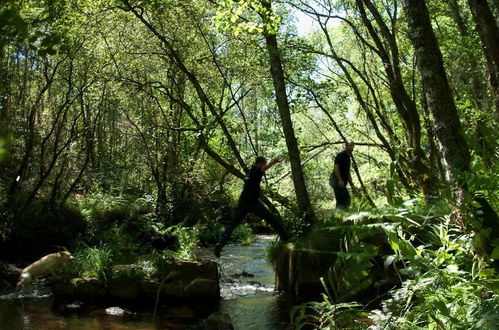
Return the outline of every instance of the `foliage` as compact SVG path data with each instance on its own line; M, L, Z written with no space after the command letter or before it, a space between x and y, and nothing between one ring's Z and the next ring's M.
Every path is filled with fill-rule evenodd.
M248 245L252 243L255 239L255 236L251 227L246 224L237 227L234 231L231 237L231 241L235 243L243 244L244 245Z
M177 237L178 237L179 241L180 249L173 254L176 259L188 259L193 257L195 250L197 246L198 240L197 238L198 232L196 228L192 228L184 227L180 225L176 225L168 228L162 232L166 233L170 233Z
M114 252L108 245L103 245L100 247L83 247L79 250L73 253L74 259L72 262L68 263L63 266L63 274L71 278L76 277L96 277L105 282L109 279L111 268L113 264Z
M6 139L0 138L0 163L5 160L8 156L8 152Z
M225 230L224 226L218 224L198 227L198 236L199 244L205 246L213 245L219 242L221 236ZM235 229L230 238L229 242L239 244L247 245L253 242L255 238L252 228L246 224L242 224Z
M124 283L139 283L143 280L147 273L141 268L135 265L131 265L121 269L113 269L110 274L110 278L107 280L111 283L119 283L121 286Z
M115 256L119 256L123 254L140 251L143 243L140 241L148 237L145 235L153 230L153 223L151 217L147 215L152 211L149 204L142 198L131 201L121 197L117 197L101 194L88 195L78 201L78 205L87 222L87 229L86 233L82 238L83 243L92 246L108 245L113 251ZM78 242L76 246L78 249Z
M375 311L373 317L377 324L399 329L437 328L444 324L451 329L493 329L499 318L499 312L497 308L499 300L499 284L496 271L487 263L487 258L473 253L472 235L464 233L450 221L450 217L445 217L440 224L431 225L430 230L432 234L429 241L424 245L414 246L415 237L409 237L401 231L392 231L389 235L390 244L396 254L392 264L395 268L398 260L403 267L397 271L409 278L401 283L401 287L390 292L391 298L383 301L383 311Z
M353 300L366 289L372 279L370 272L372 256L365 255L365 259L359 258L350 253L342 254L333 262L327 280L323 281L326 291L321 302L313 302L298 307L294 312L295 323L298 328L313 320L319 323L321 327L338 328L350 316L350 323L360 319L366 319L367 323L358 324L357 328L382 329L435 329L444 327L450 329L492 329L499 319L497 304L499 300L499 284L496 270L490 266L491 257L477 253L474 244L475 232L464 232L442 206L438 206L428 213L424 204L413 201L406 204L408 207L362 214L352 214L348 219L357 221L384 214L385 223L375 223L370 230L380 227L385 234L381 241L373 242L378 249L383 249L383 245L389 244L390 248L383 257L385 272L395 273L399 283L396 288L388 292L389 297L374 297L381 301L381 309L368 312ZM358 222L355 226L355 231L363 232ZM331 241L339 240L332 235ZM341 239L348 240L348 234ZM363 253L369 251L362 248ZM323 241L321 249L325 246Z
M362 329L362 323L358 321L359 317L366 314L359 309L362 305L355 303L348 302L346 303L335 303L327 294L323 294L323 302L311 302L304 306L299 306L292 308L291 315L295 329L306 329L311 326L315 328L331 330L334 329ZM327 287L325 283L323 283L325 289ZM309 309L310 313L306 313L307 309Z
M217 225L204 226L199 228L198 238L199 240L200 245L205 246L213 245L217 243L219 240L221 236L224 231L224 227L222 225L216 224Z

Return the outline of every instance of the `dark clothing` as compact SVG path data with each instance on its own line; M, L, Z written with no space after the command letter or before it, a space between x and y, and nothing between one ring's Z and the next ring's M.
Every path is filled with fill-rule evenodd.
M279 219L270 212L261 202L251 203L245 202L240 200L235 214L230 223L226 228L220 240L219 244L223 246L227 243L232 233L236 228L244 219L248 213L252 213L257 216L265 220L274 230L279 236L282 241L286 241L288 238L287 234L281 223Z
M331 182L330 183L334 191L336 202L336 209L347 209L350 205L351 202L351 198L346 186L342 188L338 186L338 181L333 173Z
M349 154L348 154L346 150L344 150L337 155L334 161L335 166L337 164L339 165L340 173L341 177L345 184L345 187L348 182L349 182L349 178L350 168L351 158Z
M336 202L336 209L345 209L349 207L351 202L351 198L349 193L346 187L350 177L350 170L351 158L349 154L345 150L336 155L334 162L334 166L339 165L340 175L345 185L343 188L339 187L338 180L334 167L330 179L330 184L334 191Z
M281 240L286 241L288 237L281 223L279 218L275 216L259 201L260 191L260 183L264 173L260 168L253 165L244 180L245 181L243 190L240 196L235 215L233 216L230 224L226 227L225 231L222 235L219 245L224 246L228 241L232 233L235 229L244 219L248 213L252 213L257 216L265 220L274 230L280 236Z
M260 183L264 174L262 170L254 164L248 172L244 180L245 181L243 190L240 196L240 201L247 202L252 202L256 203L260 195Z

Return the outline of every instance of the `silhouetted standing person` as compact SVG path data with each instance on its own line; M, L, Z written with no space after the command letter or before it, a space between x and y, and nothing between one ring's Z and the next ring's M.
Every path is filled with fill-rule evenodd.
M219 242L215 248L214 253L218 258L224 246L228 241L232 233L235 229L244 219L248 213L252 213L266 221L277 233L280 237L281 240L286 241L288 238L287 234L279 219L274 215L259 201L260 191L260 183L265 171L275 164L279 163L283 160L280 158L274 158L269 162L262 156L256 158L255 162L252 166L244 180L244 187L241 193L235 215L233 217L230 224L225 230Z
M348 141L345 145L345 150L337 154L334 161L334 169L332 173L330 179L330 184L333 188L336 200L336 209L346 209L350 206L351 198L349 193L346 187L349 182L353 190L355 190L350 174L351 156L354 149L354 141Z

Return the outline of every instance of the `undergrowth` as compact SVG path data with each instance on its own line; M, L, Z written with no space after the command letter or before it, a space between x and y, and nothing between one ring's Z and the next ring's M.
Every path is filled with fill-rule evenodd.
M352 329L495 329L499 321L499 281L496 270L491 265L494 256L482 253L480 232L467 230L443 204L431 207L426 206L417 200L411 200L398 207L390 207L370 212L361 212L324 220L316 225L309 235L294 244L292 249L315 250L319 256L323 252L329 258L330 268L328 275L322 279L324 290L321 301L305 303L292 310L294 328ZM386 278L391 278L392 287L382 291L368 303L359 301L368 287L379 286ZM279 255L280 246L274 246L269 253L269 259L275 263ZM379 264L382 260L383 278L375 270ZM323 262L325 257L318 257Z

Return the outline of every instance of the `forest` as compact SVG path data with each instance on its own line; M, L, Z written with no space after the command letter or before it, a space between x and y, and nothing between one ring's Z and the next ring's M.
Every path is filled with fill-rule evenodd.
M0 2L0 261L22 268L46 254L66 248L76 258L61 268L62 278L97 278L111 288L115 281L155 278L160 282L156 304L165 279L160 270L169 262L196 260L198 248L213 249L235 211L244 180L257 156L284 159L263 175L261 201L281 221L292 238L287 242L274 238L265 249L267 262L277 274L276 290L292 301L284 310L286 329L495 329L499 323L499 126L499 0L4 0ZM351 156L352 202L347 210L338 210L330 181L336 158L349 140L356 144ZM231 244L240 246L243 255L262 234L276 234L264 220L250 214L232 235ZM135 266L122 274L114 270L131 255ZM0 274L0 293L9 286ZM152 328L170 329L156 322ZM231 259L222 253L221 264Z

